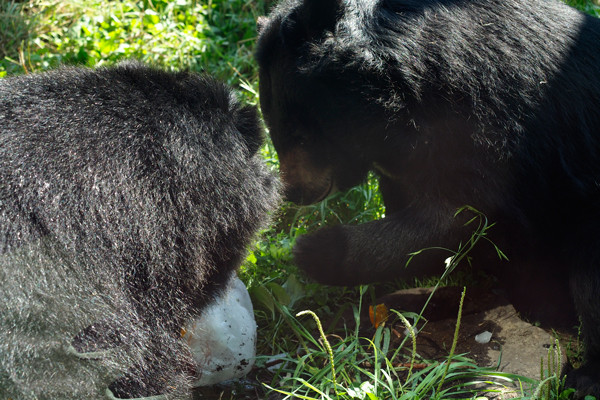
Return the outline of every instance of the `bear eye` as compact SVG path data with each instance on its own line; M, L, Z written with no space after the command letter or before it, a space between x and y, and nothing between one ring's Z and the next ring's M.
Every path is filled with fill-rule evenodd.
M309 145L312 141L306 134L300 134L302 135L298 136L297 141L300 146L305 146Z
M308 144L310 144L311 140L309 139L308 135L302 133L294 132L288 136L289 138L288 140L293 143L297 146L305 146Z

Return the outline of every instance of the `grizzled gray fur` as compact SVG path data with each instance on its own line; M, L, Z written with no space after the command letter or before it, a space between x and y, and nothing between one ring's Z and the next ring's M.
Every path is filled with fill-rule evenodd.
M112 67L95 69L63 68L47 73L0 79L0 399L87 399L104 398L107 387L116 398L144 397L163 394L170 398L188 398L194 366L189 352L180 339L180 329L216 296L234 274L257 230L267 224L267 213L278 205L278 181L257 154L263 139L256 108L241 105L226 86L206 76L183 72L170 74L132 61ZM87 357L85 351L72 351L77 343L95 356Z

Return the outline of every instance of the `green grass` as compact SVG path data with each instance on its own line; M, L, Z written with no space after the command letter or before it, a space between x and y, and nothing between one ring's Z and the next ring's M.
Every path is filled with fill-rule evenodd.
M0 69L4 74L43 70L55 67L61 64L81 64L91 66L114 63L121 59L134 57L169 69L187 69L195 71L206 71L237 87L257 88L257 73L252 54L256 34L255 19L266 12L263 1L223 0L206 1L180 0L173 1L157 0L106 2L99 0L33 0L25 3L1 2L0 9ZM247 97L255 101L257 93L250 92Z
M0 1L0 60L7 58L5 57L19 58L19 50L29 38L31 21L28 17L22 14L22 6L18 3L10 1Z
M391 326L381 326L367 338L357 321L361 308L369 306L365 294L372 292L372 288L327 288L305 281L292 263L291 250L297 236L334 223L360 223L383 217L385 213L376 178L371 176L367 183L344 193L339 193L316 205L302 208L288 203L275 215L273 226L262 234L239 272L248 287L254 302L259 330L258 351L264 364L270 355L283 353L286 362L273 372L263 370L262 381L275 390L298 398L321 399L379 399L440 398L454 395L474 399L473 381L492 380L502 385L522 381L521 394L528 398L537 388L543 399L566 397L556 379L557 368L549 365L542 369L540 378L548 382L551 386L538 386L539 381L503 374L477 367L464 355L452 355L445 361L427 363L427 368L408 371L405 365L417 356L407 338L408 356L398 348L390 348ZM258 104L258 76L252 53L256 37L256 18L267 13L269 7L264 0L133 0L111 1L89 0L44 0L14 1L0 0L0 76L46 70L62 64L107 65L132 57L169 69L185 69L208 72L236 88L247 103ZM331 328L344 312L352 312L356 321L356 328L335 332L337 336L331 336ZM567 3L600 17L598 1L584 0L567 0ZM295 317L298 311L310 309L326 323L324 338L319 335L315 319ZM275 169L278 164L276 153L269 143L261 150L264 157ZM425 283L429 286L437 285L437 281Z
M368 288L364 287L360 290L359 306L353 310L357 328L352 332L348 332L345 337L337 336L333 345L321 328L318 317L312 312L303 312L295 315L310 314L319 326L320 339L316 338L294 318L295 329L302 335L304 351L300 356L283 359L284 363L277 372L272 389L277 392L293 398L314 399L418 399L423 398L440 399L450 394L471 396L473 392L468 388L475 383L474 379L481 379L484 372L486 378L500 380L503 376L494 372L491 368L483 369L476 367L472 361L460 355L451 354L447 360L431 364L419 370L415 369L416 348L412 346L412 356L408 363L398 362L402 346L394 349L390 347L392 331L386 326L379 326L371 338L361 337L359 327L362 298ZM412 326L402 315L398 314L403 320L413 339L415 334Z
M563 0L568 4L585 12L600 18L600 1L596 0Z

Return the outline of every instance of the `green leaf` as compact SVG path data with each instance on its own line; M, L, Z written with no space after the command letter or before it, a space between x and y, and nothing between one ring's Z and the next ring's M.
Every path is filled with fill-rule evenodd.
M250 252L247 257L246 260L248 262L254 265L256 265L257 261L257 257L255 256L254 252Z
M143 20L149 25L154 25L160 22L160 17L152 10L146 10L145 13Z
M303 284L297 279L296 275L291 274L283 285L283 287L286 291L289 297L289 302L288 306L292 308L295 302L301 299L305 296L305 292Z
M290 304L290 297L284 288L280 285L274 282L271 282L267 284L267 286L271 291L274 298L281 304L287 306Z
M275 307L274 303L273 296L264 286L256 286L249 289L249 293L251 297L253 303L255 307L261 307L271 312L272 315L274 315Z

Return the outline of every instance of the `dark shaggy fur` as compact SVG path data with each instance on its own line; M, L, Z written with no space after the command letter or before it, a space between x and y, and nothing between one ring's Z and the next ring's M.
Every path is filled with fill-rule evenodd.
M546 320L571 310L570 289L583 322L587 361L580 369L568 374L568 384L577 388L579 395L600 393L600 107L600 21L553 0L289 0L282 3L262 22L256 57L260 66L261 106L279 156L288 199L301 203L317 202L335 189L344 189L362 182L370 170L379 174L387 218L362 225L329 227L299 239L295 249L296 263L310 275L324 283L348 285L438 272L447 253L426 252L405 268L408 253L435 245L455 249L470 233L463 225L469 216L452 217L457 208L470 204L498 223L491 236L512 261L499 265L496 259L479 255L474 259L500 277L519 309Z
M108 385L117 397L142 397L166 392L170 398L188 398L192 361L180 338L180 329L220 292L235 271L257 229L266 223L266 214L277 205L278 183L257 154L262 135L255 108L240 105L227 87L207 77L188 73L169 73L127 62L114 67L94 70L66 68L43 74L0 79L0 397L4 399L102 399ZM82 359L70 351L76 337L92 349L109 350L101 357Z

